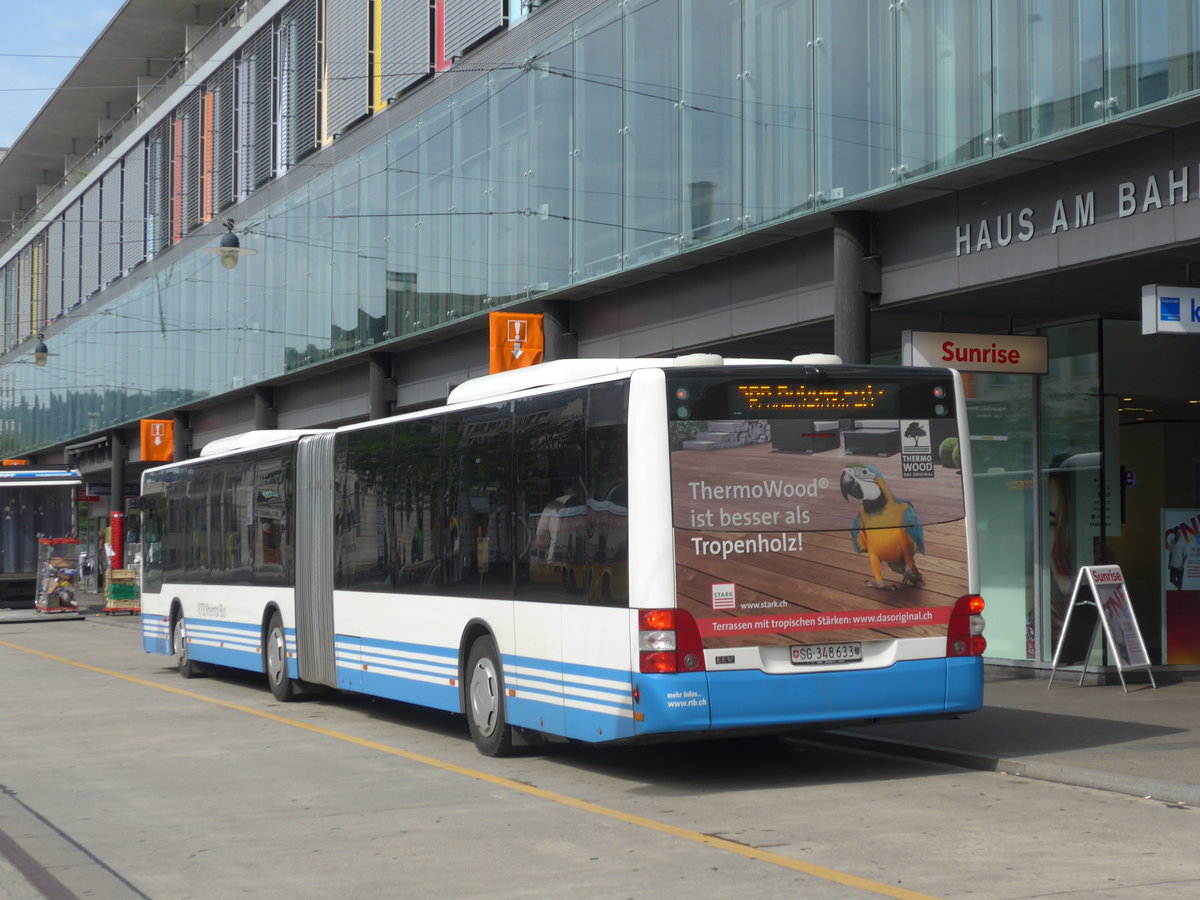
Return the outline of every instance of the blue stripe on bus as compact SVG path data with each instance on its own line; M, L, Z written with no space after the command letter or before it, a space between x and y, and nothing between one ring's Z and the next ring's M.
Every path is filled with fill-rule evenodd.
M634 735L631 672L624 670L557 662L531 657L509 655L504 658L506 688L516 693L506 698L509 721L515 725L586 741L613 740Z
M189 656L193 661L237 668L254 672L262 672L262 631L260 625L212 619L189 618L186 623ZM288 647L294 647L294 631L287 635ZM289 661L289 670L294 674L295 660Z
M339 634L335 636L335 661L339 688L455 712L460 710L458 690L458 650L439 646L361 638Z
M145 652L171 656L170 635L170 624L169 617L158 614L151 614L143 613L141 617L143 648Z

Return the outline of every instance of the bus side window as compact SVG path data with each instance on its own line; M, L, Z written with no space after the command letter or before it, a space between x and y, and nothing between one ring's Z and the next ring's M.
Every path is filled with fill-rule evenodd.
M575 603L586 602L587 538L589 517L588 494L584 470L584 425L587 401L587 389L578 389L522 399L516 403L516 503L524 534L518 562L517 596L521 599Z
M585 472L588 498L587 561L586 582L587 602L597 605L624 607L628 605L628 505L627 490L628 470L627 381L591 386L588 399L585 440Z
M511 598L513 575L512 552L512 452L513 428L511 403L500 403L446 415L445 448L441 497L442 503L437 539L442 576L448 592L470 596Z
M433 541L435 512L440 494L443 417L396 423L393 439L393 470L390 490L387 540L392 571L391 591L407 593L435 592L442 583L438 555Z

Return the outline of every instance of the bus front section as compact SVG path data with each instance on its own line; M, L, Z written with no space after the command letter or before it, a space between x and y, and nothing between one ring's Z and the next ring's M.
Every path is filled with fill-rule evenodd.
M979 597L969 448L960 378L951 370L841 366L786 365L665 370L676 603L672 610L637 610L640 676L635 676L639 734L708 731L782 731L899 718L954 716L982 706L983 600Z

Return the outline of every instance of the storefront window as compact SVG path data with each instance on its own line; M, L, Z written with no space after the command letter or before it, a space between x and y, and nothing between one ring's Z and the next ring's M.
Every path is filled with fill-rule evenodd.
M1033 454L1033 396L1036 382L1032 376L995 373L973 373L964 375L970 433L980 554L981 590L986 603L988 657L1008 659L1035 659L1037 655L1034 623ZM944 464L954 464L944 457L954 449L948 446L942 454Z
M1100 562L1105 557L1100 543L1102 526L1102 481L1099 322L1093 321L1047 329L1050 373L1041 379L1040 402L1040 479L1042 491L1042 601L1040 609L1041 658L1052 658L1079 567Z

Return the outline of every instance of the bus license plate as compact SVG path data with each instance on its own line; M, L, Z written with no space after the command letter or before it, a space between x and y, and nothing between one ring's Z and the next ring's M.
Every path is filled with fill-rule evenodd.
M846 663L862 661L862 650L860 642L838 643L801 645L792 645L791 650L791 660L794 665Z

